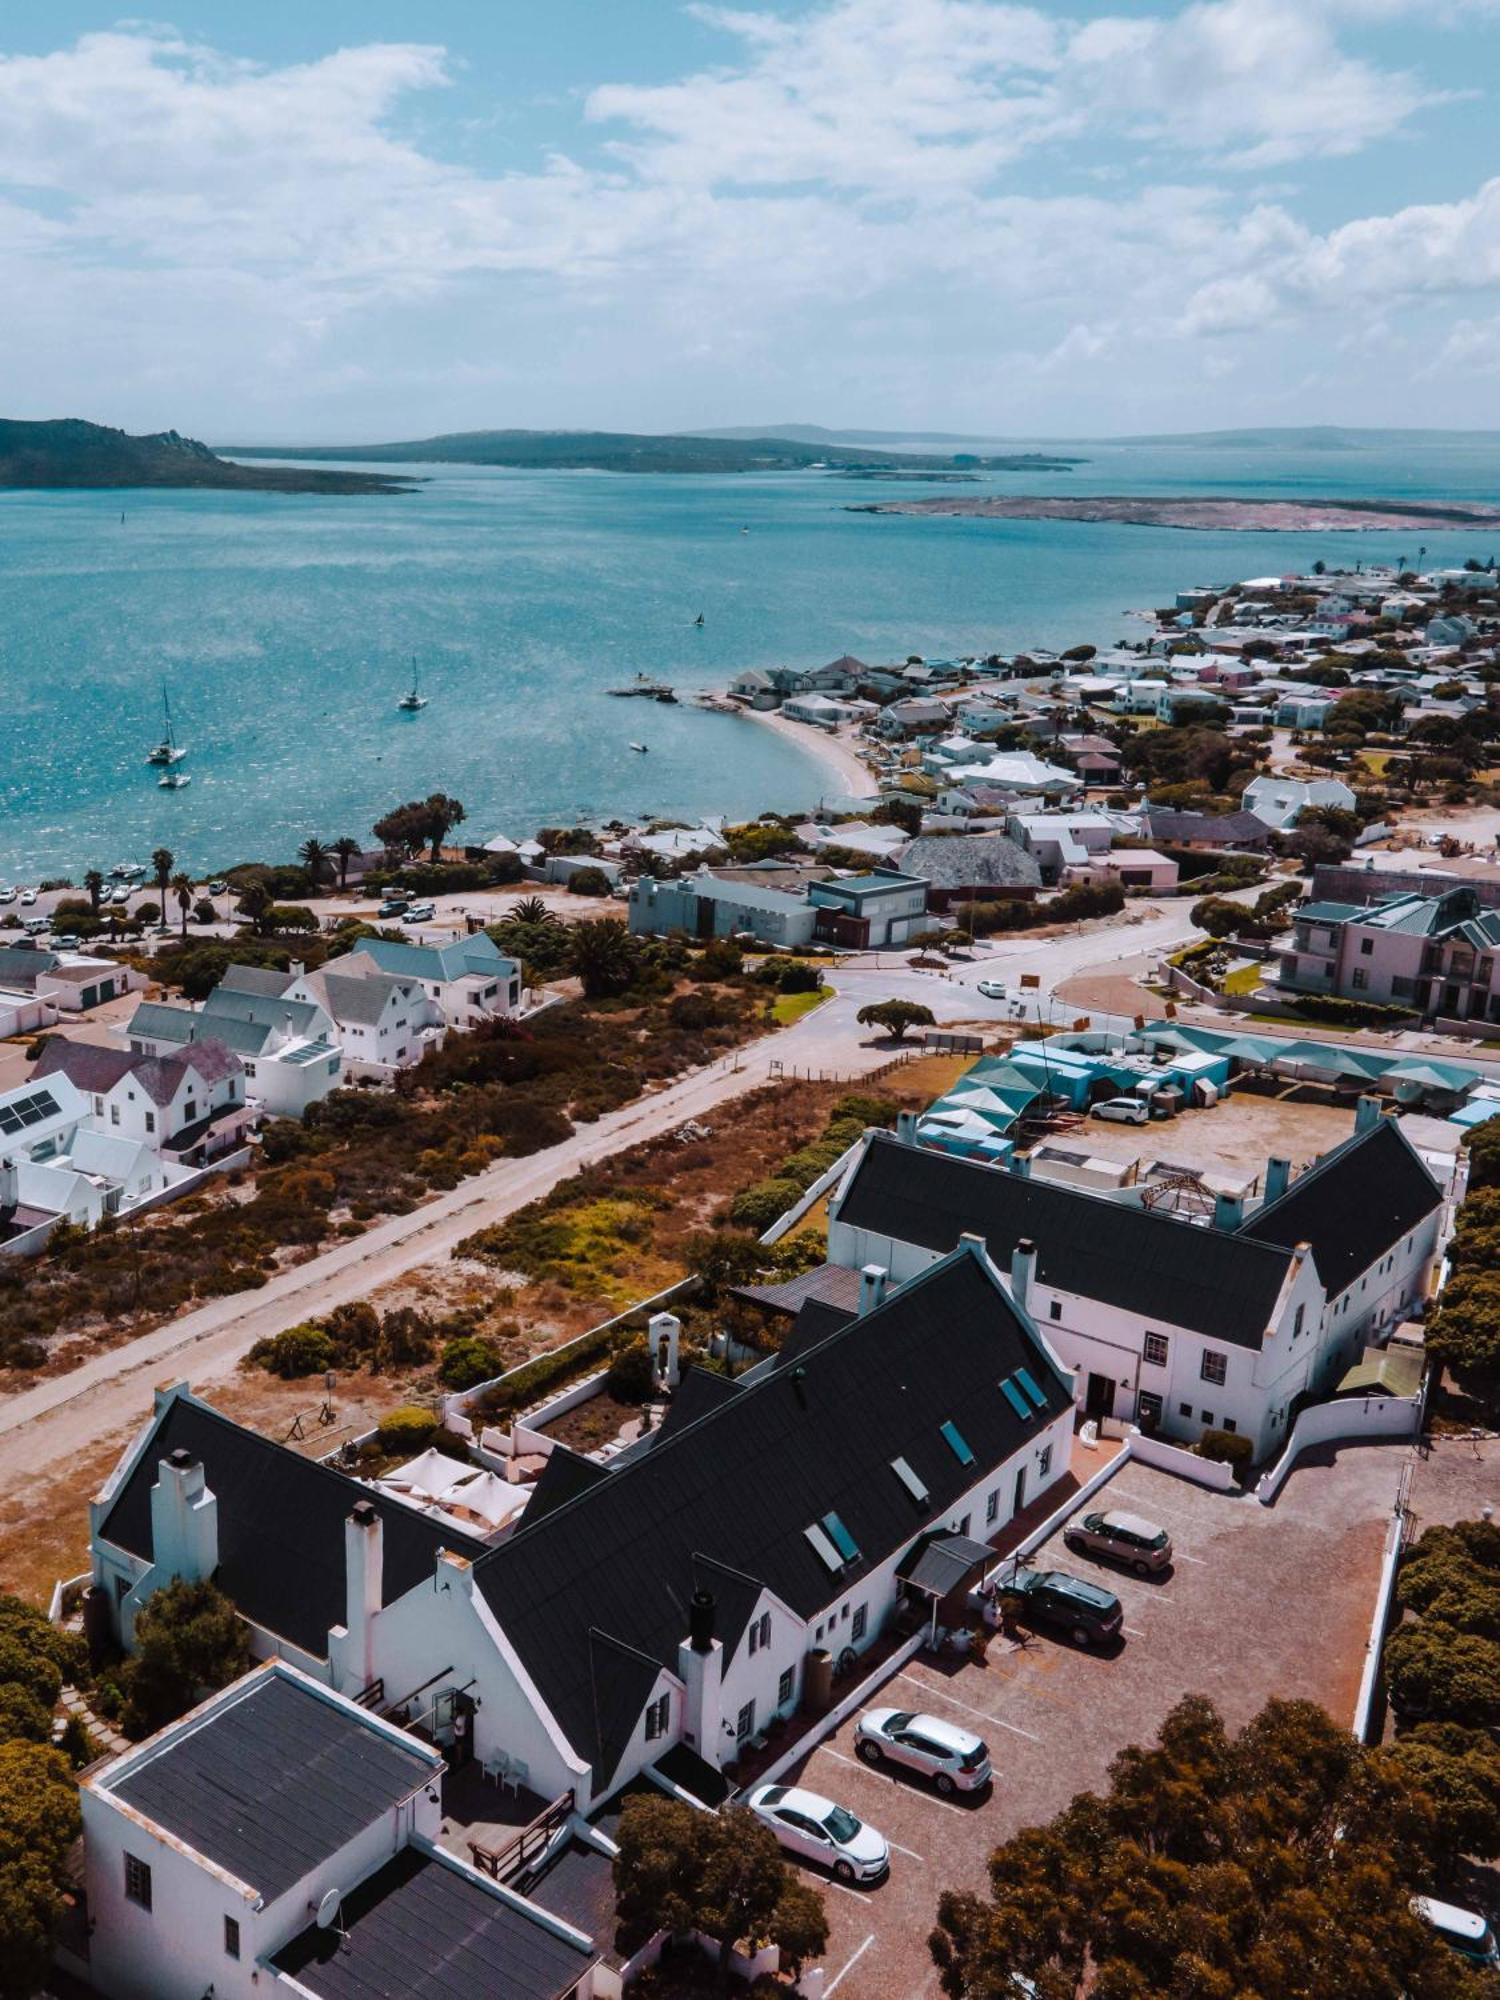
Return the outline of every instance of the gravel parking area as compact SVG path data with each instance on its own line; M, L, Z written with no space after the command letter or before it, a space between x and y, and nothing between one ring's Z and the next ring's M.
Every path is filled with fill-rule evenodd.
M1049 1819L1080 1790L1099 1788L1118 1749L1151 1738L1171 1706L1189 1691L1210 1694L1232 1726L1246 1722L1272 1694L1314 1698L1344 1723L1352 1717L1375 1595L1384 1535L1407 1447L1383 1445L1307 1454L1273 1508L1215 1493L1129 1460L1091 1504L1125 1507L1160 1521L1173 1533L1176 1561L1162 1579L1146 1581L1065 1551L1058 1534L1037 1554L1038 1568L1061 1567L1107 1584L1125 1605L1125 1637L1112 1654L1077 1651L1049 1634L1028 1634L1019 1646L997 1638L984 1665L916 1656L873 1700L922 1708L979 1732L990 1745L996 1776L992 1790L971 1800L939 1798L919 1781L856 1761L853 1717L788 1776L845 1804L884 1833L894 1849L889 1880L869 1892L825 1885L830 1925L826 1991L847 2000L917 2000L938 1990L926 1943L942 1887L983 1889L989 1850L1019 1829Z

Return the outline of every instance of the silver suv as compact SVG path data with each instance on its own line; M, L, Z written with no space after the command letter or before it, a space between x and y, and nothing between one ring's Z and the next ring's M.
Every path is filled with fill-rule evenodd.
M862 1760L873 1766L889 1761L930 1777L939 1793L977 1790L990 1781L992 1770L987 1746L977 1735L933 1716L881 1707L864 1713L856 1727L855 1748Z
M1106 1557L1144 1576L1165 1570L1172 1563L1172 1544L1167 1530L1147 1519L1125 1511L1092 1512L1069 1522L1064 1532L1064 1542L1071 1551Z

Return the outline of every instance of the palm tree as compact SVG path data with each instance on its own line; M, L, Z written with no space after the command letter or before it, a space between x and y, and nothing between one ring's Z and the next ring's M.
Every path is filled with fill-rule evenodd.
M348 869L351 861L359 856L363 851L360 842L350 836L341 836L333 842L329 851L337 859L339 872L339 887L342 892L346 888Z
M538 895L520 899L508 912L505 921L525 925L542 925L555 924L560 921L544 899Z
M158 889L160 901L164 911L167 892L174 868L175 858L171 850L159 848L152 853L151 862Z
M625 923L615 918L600 918L579 923L571 931L569 968L580 979L586 998L601 998L622 993L630 987L638 968L638 948Z
M182 870L172 876L170 885L175 894L176 901L181 915L181 931L186 940L188 915L194 899L194 886L191 876Z
M98 869L90 869L84 877L84 886L88 894L93 915L97 917L100 911L104 886L104 877Z
M317 888L330 858L329 850L321 841L311 836L299 847L298 856L308 874L313 890Z

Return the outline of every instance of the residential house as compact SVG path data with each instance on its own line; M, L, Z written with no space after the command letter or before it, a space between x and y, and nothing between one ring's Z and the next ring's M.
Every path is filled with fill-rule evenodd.
M904 739L933 734L946 728L950 719L948 708L940 699L924 696L912 696L899 699L884 707L873 726L877 734L886 739Z
M1139 1187L1103 1194L1033 1176L1023 1154L1009 1171L918 1147L910 1135L871 1134L831 1200L829 1260L850 1270L880 1264L899 1283L944 1257L963 1235L978 1234L1001 1264L1024 1242L1035 1247L1035 1262L1019 1299L1075 1374L1085 1414L1119 1418L1192 1444L1211 1428L1251 1437L1257 1459L1280 1446L1303 1398L1327 1393L1370 1341L1385 1335L1422 1299L1446 1229L1443 1193L1395 1121L1366 1099L1355 1134L1295 1180L1285 1159L1268 1163L1262 1201L1254 1208L1221 1196L1212 1226L1143 1206Z
M596 1986L601 1956L587 1935L482 1873L445 1845L445 1761L441 1751L282 1661L255 1670L80 1780L86 1929L64 1954L64 1965L107 2000L266 2000L266 1996L345 2000L377 1994L486 1993L514 2000L589 2000L619 1993L618 1980Z
M1411 890L1374 905L1312 902L1296 911L1292 944L1280 957L1276 984L1301 993L1322 993L1408 1008L1425 1016L1500 1022L1500 980L1494 972L1500 949L1500 912L1484 902L1475 888L1467 885L1434 896Z
M1043 886L1058 887L1069 869L1086 866L1091 860L1108 853L1116 832L1115 822L1105 813L1082 810L1038 813L1013 813L1006 818L1005 832L1036 860Z
M877 950L901 945L926 927L927 880L891 869L878 868L867 874L837 876L809 883L809 901L819 911L816 935L848 948Z
M585 1811L683 1745L717 1770L801 1701L809 1656L820 1649L851 1666L886 1633L902 1605L931 1616L933 1590L911 1572L931 1550L957 1600L993 1559L988 1542L1067 1474L1073 1419L1073 1380L977 1241L968 1241L899 1288L867 1271L860 1313L810 1306L775 1359L734 1380L689 1369L660 1428L607 1464L555 1448L515 1528L489 1548L407 1506L235 1425L178 1387L158 1392L153 1420L127 1451L91 1511L94 1580L127 1643L137 1608L173 1576L214 1576L251 1623L253 1643L356 1697L378 1682L397 1705L441 1716L459 1694L471 1703L474 1755L518 1761L543 1799L570 1792Z
M769 677L773 690L783 702L789 697L814 693L837 694L851 694L870 671L864 662L846 654L819 667L807 668L780 666L770 670Z
M319 1006L331 1021L347 1078L386 1080L420 1062L430 1046L441 1046L447 1028L443 1006L428 994L419 978L385 972L359 952L329 962L310 974L295 967L284 997Z
M769 674L759 669L747 669L736 675L730 682L729 692L732 697L755 709L768 710L778 706L779 697Z
M1164 893L1174 890L1178 885L1180 869L1177 861L1152 848L1122 846L1092 857L1072 870L1070 880L1117 881L1122 889Z
M163 1056L55 1038L48 1039L33 1072L33 1082L62 1075L89 1099L96 1128L132 1143L143 1143L166 1160L199 1168L241 1147L256 1120L257 1108L247 1103L244 1064L224 1043L205 1039Z
M522 1005L521 968L517 961L503 954L488 933L481 931L443 943L429 944L374 937L363 939L345 966L357 957L384 974L416 980L429 998L439 1006L448 1029L465 1031L492 1019L513 1017Z
M342 1080L343 1062L331 1017L320 1003L288 997L293 975L252 967L232 965L199 1009L169 1003L143 1002L120 1031L135 1052L163 1056L207 1039L220 1043L238 1055L243 1065L247 1095L269 1114L301 1118L308 1106L328 1095Z
M117 962L76 953L60 953L23 944L0 944L0 1038L30 1033L55 1025L61 1014L85 1012L141 988L146 981L130 967Z
M1055 802L1073 796L1083 788L1079 774L1048 762L1027 751L992 754L975 761L954 764L945 774L947 783L961 789L985 788L1010 794L1013 802L1021 796L1035 796Z
M898 858L905 875L926 881L928 908L943 912L959 902L1034 898L1043 878L1037 859L1007 833L923 834L906 843Z
M1150 839L1197 851L1263 853L1269 846L1270 830L1265 820L1247 810L1216 814L1171 809L1147 804L1142 811L1143 830Z
M1249 782L1242 795L1242 808L1252 813L1272 830L1285 831L1293 827L1304 810L1312 807L1354 811L1357 800L1352 789L1340 780L1324 778L1302 781L1262 774Z
M870 705L853 700L837 698L823 693L808 693L788 696L781 705L781 713L789 719L833 731L843 723L856 720L863 714L876 712Z
M801 876L795 877L795 889L772 888L726 878L705 867L691 877L666 882L643 876L631 885L629 896L629 929L637 934L666 935L677 931L697 939L747 935L762 943L793 949L808 944L814 936L818 913L807 897Z
M620 863L607 857L589 854L573 855L552 854L547 856L542 865L544 879L550 882L569 884L574 875L582 871L598 871L612 888L622 880L623 871Z

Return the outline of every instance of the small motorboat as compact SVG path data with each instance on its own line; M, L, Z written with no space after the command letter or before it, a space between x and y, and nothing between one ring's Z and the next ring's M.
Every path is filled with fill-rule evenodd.
M648 753L648 747L644 742L633 741L628 745L632 751L643 754Z

